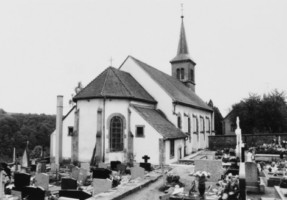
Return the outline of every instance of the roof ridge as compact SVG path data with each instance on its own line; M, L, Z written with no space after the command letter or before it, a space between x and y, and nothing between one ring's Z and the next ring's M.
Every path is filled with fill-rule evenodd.
M114 70L117 70L115 68L111 68L111 69L114 74L119 80L122 84L126 90L127 90L131 97L136 97L133 95L132 94L130 91L120 78L115 72ZM118 71L120 71L119 69Z
M107 71L107 74L104 81L102 89L100 93L101 96L105 96L103 94L103 90L104 90L107 78L109 74L109 71L111 70L109 70L111 67L108 68L104 71Z

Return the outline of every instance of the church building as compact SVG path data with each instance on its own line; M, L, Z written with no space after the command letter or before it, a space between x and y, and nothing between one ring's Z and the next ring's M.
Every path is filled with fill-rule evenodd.
M176 55L171 61L171 76L129 55L119 68L108 67L85 87L74 96L75 105L64 119L60 116L59 124L55 132L51 134L51 154L60 160L69 158L73 161L84 162L94 161L107 163L114 161L128 162L133 160L141 163L144 155L149 155L151 164L169 164L175 162L191 153L208 147L208 137L214 133L214 120L213 111L195 92L196 64L190 57L185 33L184 24L182 15L179 43Z

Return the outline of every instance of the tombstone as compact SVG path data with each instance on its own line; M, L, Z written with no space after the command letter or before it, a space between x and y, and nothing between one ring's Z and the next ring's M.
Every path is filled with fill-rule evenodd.
M221 160L194 160L195 168L194 166L194 171L205 171L210 173L210 177L208 180L208 181L213 182L217 182L221 177L224 173L224 167L223 169Z
M95 179L97 178L93 179L93 195L103 192L105 192L111 189L112 187L112 180L106 179Z
M139 177L142 178L144 178L145 172L144 168L140 167L132 167L131 170L131 179L135 179Z
M86 180L88 175L88 170L80 168L79 171L78 179L77 179L80 183L84 184L82 183L85 183Z
M44 190L48 191L49 187L49 175L44 173L39 173L41 174L37 174L35 177L35 186L39 186L43 188L44 188Z
M246 190L248 191L252 191L259 192L260 189L259 184L260 181L258 173L257 164L253 162L245 162L245 166L246 182Z
M98 166L98 168L105 168L105 170L108 166L108 164L104 163L99 163Z
M20 191L25 187L30 185L30 180L31 176L29 174L25 173L15 173L14 176L14 184L15 188L13 189L17 190L21 190Z
M39 162L36 167L36 173L46 173L46 163L41 163Z
M110 165L111 170L116 171L117 169L117 165L122 163L119 161L112 161L111 160Z
M26 186L28 187L24 187L22 193L22 198L26 198L30 200L45 200L45 191L42 187Z
M140 167L144 168L146 171L151 171L151 165L152 164L148 163L148 161L150 158L150 157L146 155L141 158L144 159L144 163L140 163Z
M61 180L61 189L64 190L70 190L77 189L77 180L73 179L74 178L63 177Z
M79 168L75 166L72 170L71 177L72 178L73 178L77 180L78 180L79 173L80 169Z
M93 179L96 178L101 179L105 179L110 178L110 176L112 173L112 171L107 169L101 168L97 168L93 170Z
M67 166L69 170L69 172L72 172L72 169L76 166L72 164L68 164Z
M53 173L59 172L59 165L54 163L51 163L51 167L50 171Z
M90 171L90 163L81 163L81 168L84 169L86 169L89 173Z
M118 164L117 167L117 171L121 173L119 174L125 174L127 167L125 164Z
M93 196L92 195L84 191L76 190L60 190L59 192L59 196L62 197L66 197L75 199L80 200L84 200L89 198Z

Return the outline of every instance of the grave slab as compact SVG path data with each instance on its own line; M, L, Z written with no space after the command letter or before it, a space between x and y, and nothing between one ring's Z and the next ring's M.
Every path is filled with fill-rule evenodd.
M43 188L47 191L49 188L49 175L44 173L39 173L41 174L36 174L35 179L35 185L38 186L39 186Z
M145 172L145 170L141 167L132 167L131 170L131 178L134 179L139 178L137 177L144 178Z
M112 181L109 179L93 179L93 195L103 192L105 192L111 189L112 187Z

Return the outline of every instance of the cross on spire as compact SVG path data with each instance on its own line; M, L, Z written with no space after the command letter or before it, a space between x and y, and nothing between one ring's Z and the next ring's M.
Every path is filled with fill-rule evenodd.
M110 61L110 66L112 67L113 62L113 58L112 57L108 60Z
M184 12L183 3L181 3L181 4L181 18L184 18L184 13L183 10Z

